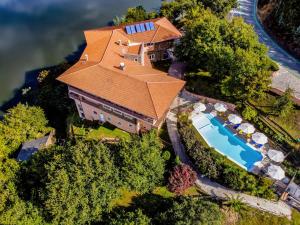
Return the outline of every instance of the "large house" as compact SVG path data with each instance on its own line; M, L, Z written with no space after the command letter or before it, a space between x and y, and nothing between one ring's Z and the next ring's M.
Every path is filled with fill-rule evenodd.
M159 18L151 20L118 26L106 27L98 29L90 30L84 32L87 45L79 61L64 73L58 77L58 80L68 85L69 93L69 97L74 100L80 117L89 120L96 120L102 122L108 122L124 130L132 133L136 133L154 128L159 128L163 122L172 102L184 86L184 81L171 77L166 73L153 68L151 61L164 60L172 56L172 52L173 42L181 37L181 33L165 18Z

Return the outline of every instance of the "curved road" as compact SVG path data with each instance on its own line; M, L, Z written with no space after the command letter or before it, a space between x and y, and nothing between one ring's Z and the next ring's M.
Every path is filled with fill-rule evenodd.
M295 97L300 101L300 61L292 56L278 45L265 31L257 17L257 0L238 0L239 7L231 12L231 15L235 16L239 16L243 17L246 23L253 25L254 28L261 42L268 46L269 50L269 56L280 65L280 69L274 75L272 79L272 87L280 91L284 91L288 87L292 88L295 93Z

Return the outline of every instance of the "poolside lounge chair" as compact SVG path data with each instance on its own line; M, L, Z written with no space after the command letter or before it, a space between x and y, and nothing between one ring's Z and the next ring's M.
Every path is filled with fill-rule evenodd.
M240 125L241 124L237 124L232 127L235 129L237 129Z
M225 124L229 125L233 124L231 122L227 120L225 123Z
M265 145L261 144L257 144L257 148L259 148L259 149L263 147Z

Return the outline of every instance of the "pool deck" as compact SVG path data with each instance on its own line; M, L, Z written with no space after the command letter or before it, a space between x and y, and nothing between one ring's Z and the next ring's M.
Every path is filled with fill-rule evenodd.
M234 191L223 186L204 177L195 169L197 172L198 178L196 181L196 185L204 192L213 197L221 199L227 199L231 196L237 197L241 197L243 202L248 205L257 209L271 213L275 215L281 216L285 216L291 219L291 207L281 200L276 202L252 196L235 191ZM173 104L174 107L172 111L167 114L167 120L166 118L168 132L170 137L175 154L180 158L181 162L189 165L194 168L194 166L189 159L185 152L184 147L180 139L180 136L177 127L177 120L176 109L181 102L185 104L190 101L187 99L175 99Z
M264 158L264 156L263 152L256 148L252 145L248 143L247 139L246 139L241 135L237 134L236 130L231 127L230 125L225 125L225 123L225 122L221 117L215 116L214 117L221 122L222 125L223 123L225 129L227 129L233 134L238 136L236 138L242 139L240 140L244 142L245 146L246 145L252 149L254 151L258 152L262 155L262 159L259 161L257 161L249 170L248 168L237 161L229 156L225 154L220 150L211 145L209 141L200 133L194 123L193 119L192 118L193 124L193 125L198 132L208 145L213 148L219 153L227 158L231 161L249 172L255 171L255 172L259 171L256 165L256 163L260 163ZM206 113L210 113L208 111L207 109Z

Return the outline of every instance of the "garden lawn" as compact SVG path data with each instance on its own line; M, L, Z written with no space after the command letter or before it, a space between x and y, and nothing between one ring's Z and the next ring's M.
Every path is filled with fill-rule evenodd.
M130 191L124 188L123 187L120 191L120 197L117 199L113 200L111 204L113 207L118 206L126 207L130 206L133 201L133 197L134 198L140 195L138 192ZM177 196L174 193L170 192L166 186L162 186L160 187L156 187L152 192L152 194L160 196L164 198L173 198ZM185 190L186 191L182 194L185 196L197 196L201 195L196 186L193 186L189 188Z
M120 192L120 197L118 199L114 199L111 204L114 207L119 206L124 207L128 207L132 203L132 199L140 194L138 192L130 191L126 189L121 189Z
M292 214L292 218L293 219L289 220L285 217L281 217L258 210L253 208L247 207L246 208L246 209L240 213L239 219L237 223L237 225L295 225L300 224L300 214L297 210L293 210Z
M254 105L257 109L261 110L267 117L279 126L289 134L295 139L296 139L300 138L300 111L299 109L295 109L293 113L289 116L286 118L281 118L277 116L272 115L272 106L275 102L276 96L267 93L265 98L260 100L255 101L253 98L250 102L250 103Z
M105 138L121 138L128 139L130 138L130 134L126 132L111 125L107 124L102 124L104 125L100 125L99 127L95 129L91 129L87 134L87 139L96 140L102 139Z

